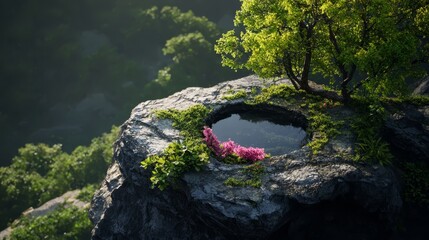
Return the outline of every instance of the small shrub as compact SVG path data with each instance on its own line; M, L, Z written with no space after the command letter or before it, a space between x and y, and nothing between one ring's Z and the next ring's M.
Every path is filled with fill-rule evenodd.
M92 225L88 217L87 209L81 209L71 206L62 206L47 215L34 218L29 218L25 217L20 219L18 223L13 230L9 240L20 240L24 239L29 240L50 239L55 240L71 240L90 239L91 235Z
M227 95L225 95L221 98L229 101L247 97L247 92L245 90L241 89L242 90L239 90L234 93L234 92Z
M389 145L380 138L374 138L370 137L362 137L357 145L357 153L356 158L360 160L367 161L374 161L382 165L387 165L391 164L391 160L393 157L390 152Z
M150 156L140 163L145 170L151 167L152 176L149 178L152 183L152 188L157 187L161 190L163 190L187 171L194 170L198 171L209 162L209 148L201 140L188 138L181 142L173 142L165 149L162 155L156 155Z
M327 114L322 113L318 111L312 110L310 115L309 120L310 125L308 131L313 134L312 140L307 144L312 150L313 154L318 154L328 142L330 138L335 136L341 132L339 130L344 122L342 121L335 121Z
M357 144L355 150L356 153L355 160L374 162L383 165L391 164L391 160L393 157L390 151L389 146L380 136L380 130L384 122L386 115L386 111L379 101L369 101L360 106L360 115L354 119L351 125L353 131L356 137Z
M91 202L92 199L94 195L96 190L99 188L99 184L90 184L81 189L80 193L78 194L77 199L78 199L85 202Z
M201 129L203 129L204 123L204 119L207 117L211 110L208 108L200 104L191 107L185 110L180 111L175 109L163 110L156 111L155 114L158 117L164 119L169 119L173 121L173 127L181 131L180 133L183 137L187 137L200 138L201 136Z
M187 171L194 170L198 171L209 162L209 157L210 151L206 144L202 142L202 136L201 129L203 129L204 124L204 120L210 112L211 110L200 104L181 111L174 109L156 111L155 113L157 117L165 119L171 119L173 122L173 127L179 130L184 139L183 141L171 142L161 155L153 155L148 157L140 163L144 169L151 169L151 175L150 180L152 183L152 188L156 187L161 190L163 190L185 173Z

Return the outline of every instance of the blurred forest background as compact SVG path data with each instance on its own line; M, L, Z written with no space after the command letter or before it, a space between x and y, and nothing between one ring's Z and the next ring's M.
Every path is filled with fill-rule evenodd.
M12 1L0 0L0 7L0 99L0 124L2 133L0 137L0 166L6 166L17 153L18 148L28 143L62 144L62 149L69 152L79 145L88 145L91 139L110 130L112 125L118 125L127 119L132 108L141 101L163 97L189 86L206 86L245 75L220 66L220 57L213 52L213 44L220 34L231 28L234 15L240 4L239 0L72 0L22 0Z

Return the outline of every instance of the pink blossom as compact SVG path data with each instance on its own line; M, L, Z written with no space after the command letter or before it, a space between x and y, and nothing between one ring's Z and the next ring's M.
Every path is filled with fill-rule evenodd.
M239 145L237 145L234 149L234 153L238 155L240 157L244 159L250 160L250 161L254 162L263 160L265 157L264 149L262 148L247 147L243 147Z
M235 141L230 140L226 142L224 142L221 144L222 150L222 157L225 158L225 157L234 153L234 149L235 149L237 145L233 142Z
M217 156L220 156L222 153L219 140L217 138L213 133L211 128L204 126L203 134L205 138L204 139L205 143L206 141L207 146L211 148Z
M211 128L205 126L203 131L204 139L208 147L212 149L216 156L224 158L230 155L235 154L241 158L254 162L263 160L265 157L265 153L263 148L243 147L235 143L231 140L226 142L220 143L216 136L213 133Z

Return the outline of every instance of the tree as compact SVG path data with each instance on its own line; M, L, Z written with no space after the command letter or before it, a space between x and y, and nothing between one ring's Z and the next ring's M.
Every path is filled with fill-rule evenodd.
M428 0L409 1L389 0L242 0L241 9L237 12L234 23L237 28L226 33L216 42L215 51L222 56L222 64L235 69L246 68L251 70L262 77L288 77L296 89L300 89L327 97L347 101L352 93L362 85L376 94L391 95L400 95L405 82L405 78L415 73L419 62L427 62L428 51L423 45L427 45L428 5ZM341 91L341 95L324 90L316 89L309 84L309 78L316 72L330 79Z
M0 206L7 206L0 209L0 229L4 228L7 222L18 217L21 212L30 206L35 207L50 199L59 196L67 191L84 187L89 184L99 183L105 175L106 171L112 160L113 154L112 145L118 134L119 128L114 126L110 133L103 134L101 137L94 138L89 146L79 146L70 154L63 152L60 145L55 145L51 146L44 144L28 144L18 150L18 155L14 157L10 166L6 167L0 167Z
M165 42L162 51L164 56L160 65L164 65L158 71L156 78L145 86L145 90L149 94L159 95L159 93L171 93L190 86L208 86L217 83L222 79L241 76L224 70L220 63L220 57L213 52L213 46L216 39L220 37L220 32L215 23L210 21L205 17L196 16L192 11L183 12L178 7L165 6L161 8L155 7L139 12L139 17L151 30L152 35L163 39L158 42ZM152 95L151 97L157 97Z

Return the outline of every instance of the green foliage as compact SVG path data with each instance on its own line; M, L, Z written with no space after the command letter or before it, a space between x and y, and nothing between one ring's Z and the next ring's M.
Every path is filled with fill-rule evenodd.
M83 188L82 188L77 197L77 199L78 199L85 202L91 202L93 197L95 193L99 188L100 187L99 184L88 184L88 185Z
M91 235L92 225L88 217L87 209L81 209L71 206L65 206L59 208L47 215L35 218L29 218L25 217L20 219L18 224L14 228L10 237L10 240L23 240L21 239L32 240L48 239L57 240L71 240L90 239Z
M356 154L355 159L361 161L366 161L378 163L382 165L387 165L391 163L392 155L390 152L389 145L381 139L380 130L384 122L386 115L386 111L379 101L372 100L366 98L364 102L361 101L358 103L360 107L360 114L353 121L351 126L357 141L357 146L355 150Z
M248 166L245 166L243 170L243 173L255 176L260 176L264 173L265 169L264 166L262 166L261 162L257 162L257 163L252 164Z
M300 91L296 91L291 85L285 84L277 84L264 88L262 88L260 93L257 95L252 99L246 102L249 104L258 104L270 102L270 100L275 98L279 98L287 100L291 103L295 101L294 97L298 95Z
M172 61L176 63L180 63L181 61L185 61L190 58L195 56L199 52L203 50L203 49L207 51L212 48L212 44L207 40L205 38L200 32L192 32L194 33L182 34L174 37L168 40L167 41L163 50L164 55L173 55Z
M206 80L207 73L212 71L217 68L220 68L217 57L212 51L214 45L201 32L191 32L178 35L171 38L167 41L163 49L162 48L164 55L171 57L172 63L158 71L158 77L155 81L165 87L169 86L175 90L190 86L201 85L203 79ZM214 79L212 75L207 83L212 83ZM201 61L205 62L205 66L201 66ZM212 64L208 68L206 64ZM217 73L213 71L213 75L217 75ZM199 69L195 67L199 65Z
M222 64L233 69L248 69L265 78L287 76L297 88L308 90L308 79L310 75L319 73L341 87L343 96L347 96L348 92L354 90L348 85L353 78L365 86L370 94L402 95L405 84L405 78L418 73L418 66L412 62L419 61L427 62L428 51L423 45L427 46L426 39L429 32L424 21L429 14L426 1L419 1L414 4L404 3L400 0L389 1L385 0L374 1L324 0L317 1L301 0L243 0L241 8L236 14L234 22L236 29L224 33L215 46L215 51L222 56Z
M241 176L237 178L235 177L230 177L224 181L224 184L228 186L235 187L248 187L248 186L256 188L260 188L262 184L262 176L265 170L264 166L259 162L252 164L245 167L241 170L240 169Z
M1 16L9 16L0 23L3 37L9 39L0 45L0 78L2 82L0 89L0 125L9 127L3 129L0 141L2 156L2 165L8 164L18 148L31 138L34 141L62 142L67 151L71 151L70 146L76 146L83 142L88 142L97 134L128 117L131 108L143 100L166 97L171 93L189 86L209 86L228 79L232 79L243 76L221 67L220 58L213 52L213 46L220 33L216 22L226 15L231 15L238 6L239 2L226 0L193 1L179 1L163 0L151 1L129 0L122 1L112 0L75 0L73 4L64 0L40 2L36 4L32 1L11 1L0 7ZM70 119L68 110L78 110L74 106L96 100L93 95L103 96L104 110L116 109L115 114L103 112L94 115L79 111L72 115L77 119ZM44 131L32 134L49 126L69 126L71 122L84 131L79 133L75 130L54 128L55 134L44 135ZM172 3L176 6L164 6ZM177 63L172 59L181 59ZM31 124L25 119L32 119Z
M207 117L211 110L200 104L191 107L185 110L181 111L176 109L162 110L156 111L156 116L163 119L171 119L173 122L173 127L180 130L182 135L185 137L199 138L202 137L202 129L205 123L204 122L205 118Z
M139 11L139 16L140 20L145 20L147 25L152 24L160 25L156 27L164 26L164 34L168 34L171 36L177 35L183 33L199 32L204 35L210 37L208 38L214 39L218 34L218 30L216 25L205 17L197 16L191 11L186 12L182 11L177 7L173 6L165 6L160 8L155 6Z
M410 163L403 164L404 174L403 178L405 183L404 192L405 200L409 202L420 204L423 206L429 204L429 168L420 164Z
M215 23L211 22L205 17L196 16L192 11L185 12L176 7L166 6L162 7L153 7L149 9L141 11L137 17L143 22L145 22L148 28L153 29L154 33L165 37L165 44L162 49L163 54L172 60L163 66L158 72L158 77L144 88L169 93L176 91L189 86L208 86L218 82L221 79L233 78L236 74L224 70L221 66L219 57L213 51L214 40L219 37L219 31Z
M421 95L411 95L413 96L409 96L392 98L385 97L381 98L381 101L385 103L394 103L403 104L401 103L412 104L418 106L422 106L429 105L429 96Z
M382 165L387 165L391 164L391 160L393 157L390 152L389 145L380 138L372 138L376 136L369 135L360 138L356 150L356 159L364 161L374 161Z
M239 157L235 154L230 154L232 155L228 155L220 160L223 161L221 162L228 164L244 164L249 162L245 159L243 159Z
M247 93L246 90L242 89L238 90L234 92L228 93L228 95L226 95L222 96L222 99L229 100L229 101L247 97Z
M44 144L33 145L29 144L19 150L19 154L14 158L12 164L8 167L4 167L0 168L0 192L2 197L0 200L0 206L8 206L8 208L1 208L0 213L1 225L5 225L8 221L17 217L22 211L31 206L35 207L50 199L58 196L70 190L81 188L91 183L98 183L105 175L106 171L112 160L113 152L112 145L118 134L119 128L113 127L111 132L93 140L89 146L79 146L70 154L64 153L61 149L60 145L49 146Z
M335 136L340 133L339 129L340 129L344 121L335 121L327 114L314 110L309 112L313 113L309 116L309 132L313 134L313 139L307 144L312 150L313 154L318 154L319 151L323 149L324 146L328 143L329 139Z
M13 158L13 162L14 168L22 170L28 172L35 172L44 177L48 172L50 167L53 163L55 158L63 153L61 147L63 147L59 144L54 145L51 147L45 144L41 144L35 145L31 144L26 144L23 148L18 149L18 155Z
M224 182L225 185L233 187L248 187L248 186L252 187L257 188L261 187L262 183L261 183L260 179L247 179L245 180L237 178L231 177L227 179Z
M151 168L151 175L152 188L157 187L161 190L163 190L187 171L194 170L198 171L209 162L210 151L206 144L202 142L202 130L205 123L204 121L210 112L211 110L200 104L181 111L176 109L160 110L155 112L156 116L163 119L169 119L173 121L172 126L179 130L184 139L183 141L173 142L164 150L163 154L150 156L141 162L142 167L146 169Z
M152 176L149 178L152 183L152 188L157 187L161 190L164 190L172 182L176 180L186 172L192 170L198 171L209 162L210 151L205 143L203 143L201 139L186 138L183 142L174 142L169 145L160 156L156 155L149 156L148 158L141 162L142 167L146 169L150 167Z

